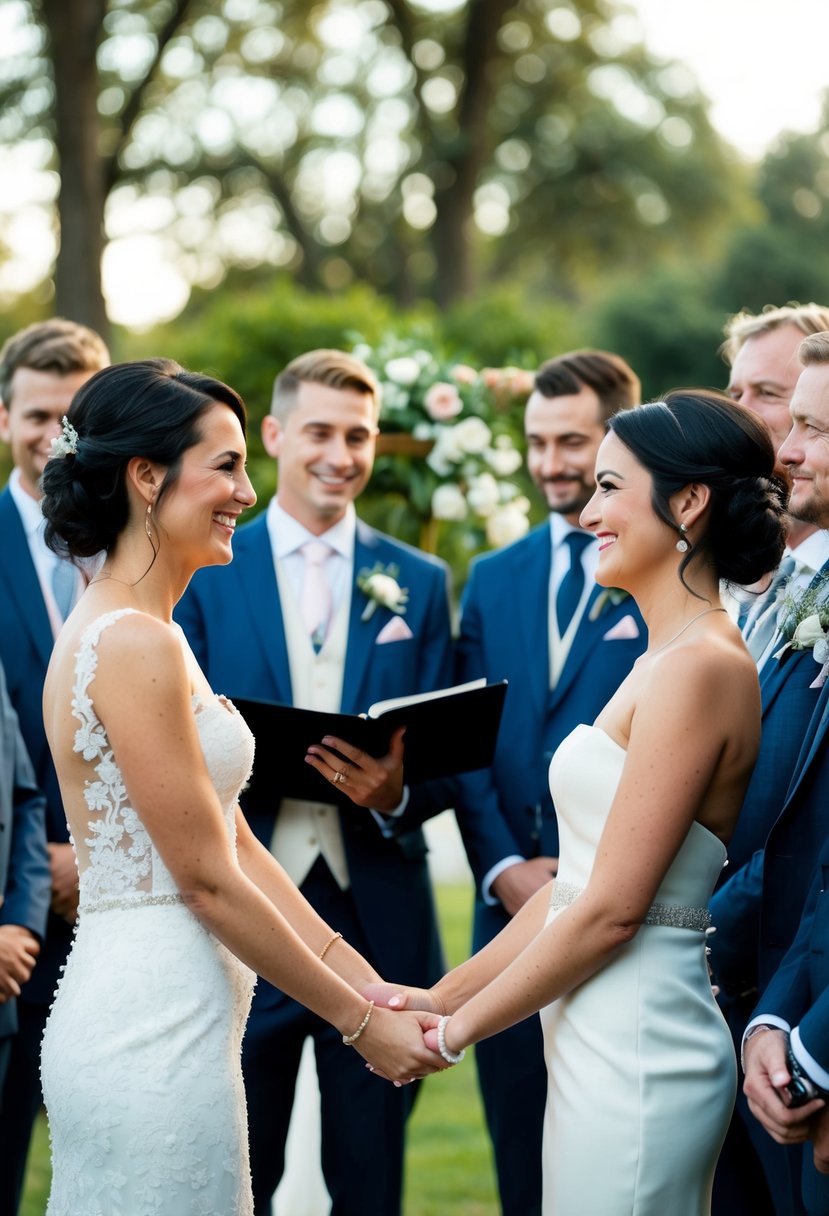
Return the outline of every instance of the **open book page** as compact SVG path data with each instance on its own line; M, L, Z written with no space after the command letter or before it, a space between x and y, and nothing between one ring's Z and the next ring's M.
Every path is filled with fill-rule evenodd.
M375 719L392 710L411 705L415 705L432 700L485 687L487 683L486 677L453 686L424 693L404 696L382 700L371 705L366 715L370 718Z

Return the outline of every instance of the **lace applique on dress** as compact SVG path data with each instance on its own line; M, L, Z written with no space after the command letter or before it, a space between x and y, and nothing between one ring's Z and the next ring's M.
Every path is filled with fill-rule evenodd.
M77 933L46 1028L42 1049L42 1082L49 1117L53 1167L48 1216L252 1216L245 1101L240 1064L241 1043L254 983L253 973L210 933L182 901L171 876L134 809L90 695L97 668L96 646L104 629L132 609L121 609L95 620L83 633L76 658L72 711L78 722L73 748L88 762L85 827L76 834L87 850L81 872L81 905ZM231 841L234 837L236 799L252 765L253 739L242 717L209 695L192 698L200 744Z
M84 796L89 811L88 834L84 841L89 851L89 864L83 871L84 903L152 888L152 848L150 839L137 814L128 804L126 789L103 726L95 713L88 689L95 676L98 662L97 644L104 629L126 615L135 613L136 609L124 608L107 614L94 621L83 634L77 654L72 704L73 715L80 721L74 740L74 751L90 762L95 761L94 770L98 779L85 781Z

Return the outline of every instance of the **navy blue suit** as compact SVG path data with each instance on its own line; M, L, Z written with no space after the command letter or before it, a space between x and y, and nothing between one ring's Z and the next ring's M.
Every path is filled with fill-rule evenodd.
M808 808L804 817L802 796L788 803L786 795L818 701L818 690L812 687L819 670L809 650L787 654L784 660L768 659L761 672L762 724L760 751L728 850L729 860L724 882L712 901L712 918L718 932L711 939L712 963L721 992L720 1000L738 1049L759 988L769 978L795 933L809 875L800 871L804 860L796 840L805 829L808 837ZM773 1196L788 1186L785 1151L768 1138L748 1110L744 1095L739 1091L734 1116L715 1180L713 1212L725 1216L760 1216L771 1209L757 1174L764 1168ZM789 874L788 856L799 859L793 873Z
M28 929L42 942L45 934L51 889L45 830L45 802L37 787L33 771L19 729L17 717L8 698L3 670L0 665L0 895L4 896L0 910L0 925L19 925ZM0 1058L3 1062L9 1040L18 1030L17 1000L10 999L0 1004ZM5 1072L0 1064L0 1086Z
M53 645L51 625L21 519L8 487L0 495L0 549L4 555L0 567L0 659L5 669L9 695L17 714L23 738L35 772L37 785L46 798L46 836L50 842L67 843L69 836L57 779L45 735L41 704L43 684ZM50 913L43 948L30 981L25 985L18 1006L20 1028L14 1043L0 1111L0 1210L14 1213L17 1207L33 1120L41 1102L39 1071L40 1042L46 1015L71 943L72 927L62 918Z
M260 979L247 1032L243 1060L248 1098L256 1212L269 1212L270 1196L281 1175L296 1072L304 1037L314 1034L322 1097L323 1167L335 1215L371 1211L390 1216L399 1209L405 1116L411 1101L407 1093L370 1077L356 1052L344 1051L338 1033ZM404 813L393 821L393 836L384 835L370 812L343 799L338 808L351 886L347 894L339 890L324 862L317 861L301 888L319 912L371 961L384 978L427 987L444 972L421 824L452 802L449 782L414 787ZM292 693L283 620L265 513L236 533L231 567L198 571L176 614L213 689L231 696L291 702ZM399 583L410 591L405 618L413 637L378 645L377 636L393 615L380 606L367 622L360 619L367 600L355 584L352 597L341 707L347 713L365 712L373 701L448 686L453 680L447 573L444 564L380 534L357 521L353 577L379 563L399 566ZM275 793L273 807L245 808L254 833L268 846L272 837L279 798Z
M552 552L550 526L546 523L507 548L474 562L463 600L456 678L466 681L484 675L491 680L508 679L509 684L493 768L461 777L457 817L477 886L473 948L478 951L504 927L509 919L501 904L487 905L481 895L481 883L494 865L514 854L528 859L541 855L558 856L558 831L547 776L550 758L560 743L579 723L591 723L614 693L646 646L645 626L631 597L614 604L600 587L594 587L555 687L550 691L548 605ZM480 1083L496 1160L504 1216L531 1216L541 1210L541 1138L546 1082L539 1019L532 1018L476 1047ZM605 636L629 616L639 636L607 640ZM590 619L598 600L602 611Z
M754 1010L757 1015L777 1014L793 1027L799 1025L803 1046L829 1072L829 903L826 894L829 871L829 760L826 747L829 736L829 682L823 688L785 808L800 805L801 831L775 832L766 849L774 851L770 873L777 881L781 915L767 931L774 943L763 953L761 979L766 979L775 960L780 960ZM793 1187L787 1206L794 1212L805 1210L811 1216L829 1216L829 1178L814 1170L810 1143L786 1150L789 1166L803 1168L800 1180L792 1167ZM780 938L798 914L800 921L788 952L781 959ZM779 884L797 873L796 891L787 900ZM803 893L811 883L804 906Z

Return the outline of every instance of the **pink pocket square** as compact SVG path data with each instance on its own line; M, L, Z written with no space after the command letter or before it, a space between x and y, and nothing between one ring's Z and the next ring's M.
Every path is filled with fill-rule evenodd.
M606 641L611 640L631 640L640 637L640 631L636 622L633 616L628 614L619 621L610 629L603 636L602 640Z
M397 615L390 619L377 636L375 644L383 644L407 639L413 637L413 633L401 616Z

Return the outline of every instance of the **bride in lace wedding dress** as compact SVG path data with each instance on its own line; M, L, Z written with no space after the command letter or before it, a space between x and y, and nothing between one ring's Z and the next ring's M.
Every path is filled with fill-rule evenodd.
M80 871L80 905L76 939L43 1037L42 1074L52 1142L53 1179L48 1216L252 1216L246 1114L239 1050L257 972L337 1026L376 1071L398 1082L425 1075L444 1065L424 1044L423 1031L437 1022L431 1014L398 1015L373 1007L359 991L379 976L316 914L253 836L237 808L237 797L252 768L253 736L231 704L210 690L171 612L197 566L230 562L235 519L256 499L245 470L244 407L232 389L162 359L104 369L76 395L43 477L48 543L79 558L105 551L105 559L57 641L44 691L44 715Z

